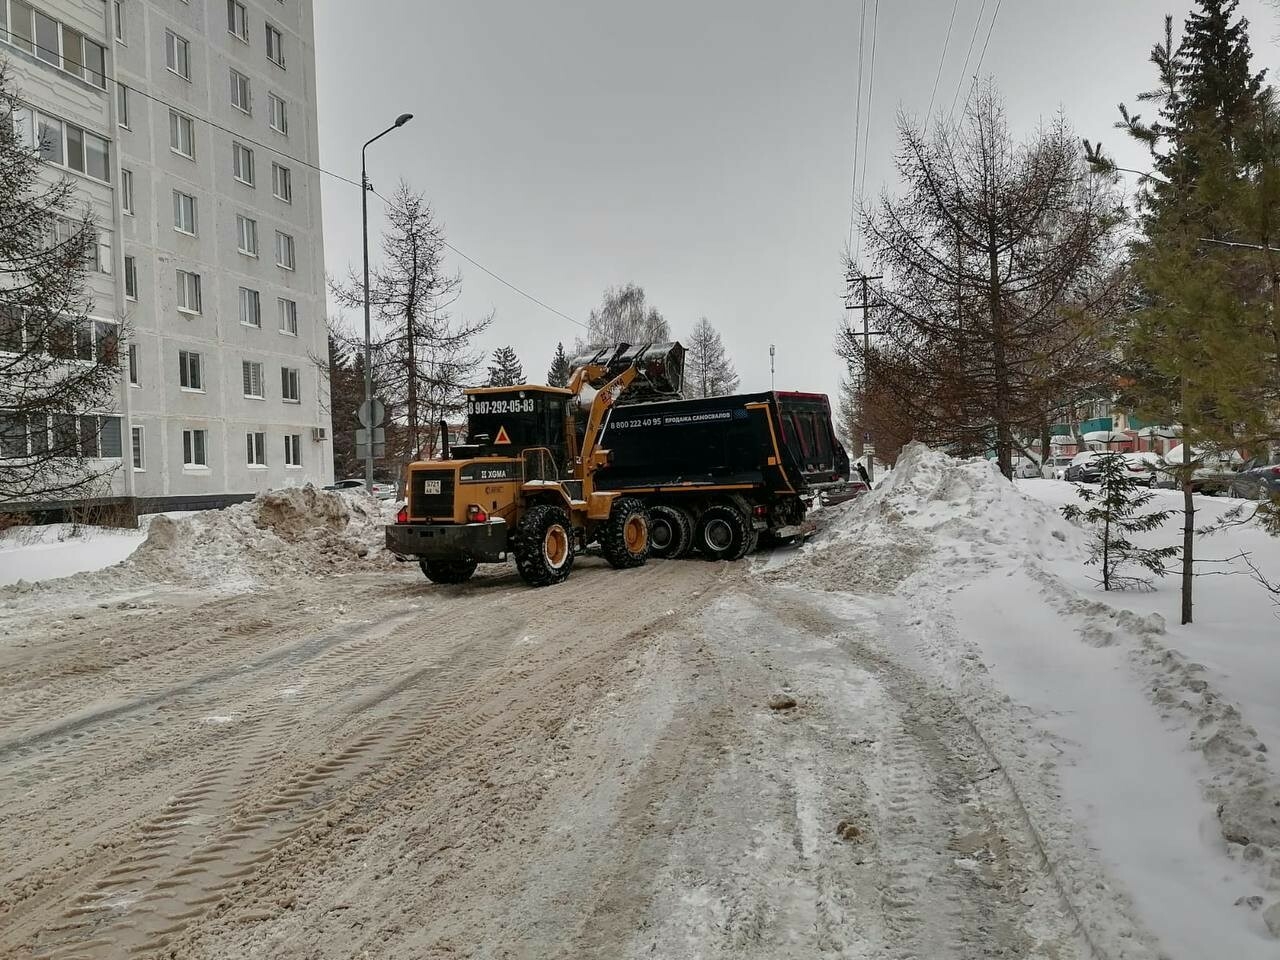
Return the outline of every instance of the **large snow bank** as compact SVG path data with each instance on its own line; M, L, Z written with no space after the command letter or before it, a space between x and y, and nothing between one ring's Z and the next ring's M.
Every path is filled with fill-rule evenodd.
M1271 767L1269 749L1237 691L1280 690L1280 658L1274 655L1280 624L1259 587L1246 596L1244 577L1217 593L1216 577L1199 583L1199 616L1212 620L1215 595L1248 609L1260 642L1231 646L1220 636L1194 644L1195 631L1169 625L1160 612L1176 613L1177 584L1171 580L1151 594L1105 594L1092 586L1084 565L1087 534L1057 512L1070 486L1046 480L1010 485L987 460L960 461L914 443L905 449L894 472L867 496L821 514L822 530L789 566L767 569L765 577L847 592L860 609L882 621L886 648L955 691L988 737L1008 751L1003 762L1015 769L1031 756L1056 780L1070 818L1114 874L1171 957L1271 957L1277 948L1262 918L1280 924L1280 785ZM1215 543L1214 555L1231 555L1238 545ZM1225 534L1229 537L1259 537L1248 529ZM1022 786L1040 791L1032 771Z
M185 583L207 585L216 589L240 589L302 575L314 576L393 564L383 547L384 508L380 502L362 495L324 491L308 486L261 493L252 500L219 510L198 512L176 519L161 515L150 519L145 538L123 562L108 568L40 584L19 582L4 592L46 588L67 589L140 586L150 583Z

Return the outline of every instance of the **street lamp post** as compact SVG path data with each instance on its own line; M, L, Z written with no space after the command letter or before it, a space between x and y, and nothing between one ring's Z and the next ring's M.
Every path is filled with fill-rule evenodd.
M364 350L365 402L367 409L372 410L373 389L372 380L370 301L369 286L368 209L367 197L371 187L367 176L365 154L367 147L383 136L410 121L414 115L405 113L398 116L393 125L369 140L362 146L361 161L362 212L363 270ZM366 426L367 438L365 465L365 479L367 492L373 493L374 438L377 424L370 423Z

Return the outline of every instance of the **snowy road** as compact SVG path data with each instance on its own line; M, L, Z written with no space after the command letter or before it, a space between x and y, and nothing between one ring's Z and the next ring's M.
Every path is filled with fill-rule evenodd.
M290 583L245 599L173 592L85 610L0 651L4 712L0 751L0 827L8 841L1 871L0 956L349 957L884 957L1077 956L1078 936L1007 786L951 701L872 650L873 621L842 620L817 596L765 583L744 564L658 563L623 574L587 559L563 587L526 591L508 571L461 588L431 588L414 571ZM772 711L765 701L788 691L796 708Z

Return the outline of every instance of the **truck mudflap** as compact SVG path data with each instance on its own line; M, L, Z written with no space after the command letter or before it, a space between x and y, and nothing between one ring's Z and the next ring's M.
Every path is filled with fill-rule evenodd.
M507 525L500 517L484 523L466 524L395 524L386 526L386 548L399 559L412 560L467 556L479 562L499 562L505 560L508 554Z

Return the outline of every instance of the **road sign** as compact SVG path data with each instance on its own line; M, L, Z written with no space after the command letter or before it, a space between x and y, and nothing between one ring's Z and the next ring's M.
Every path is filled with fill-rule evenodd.
M368 444L370 438L370 431L363 428L356 428L355 433L355 442L360 445ZM381 427L373 428L372 435L372 439L375 445L385 444L385 429Z
M367 428L379 426L383 423L385 416L385 409L383 403L375 397L361 403L356 415L359 422Z
M356 443L356 458L363 461L370 457L370 453L368 444ZM386 457L385 448L385 443L375 442L372 452L372 459L382 459Z

